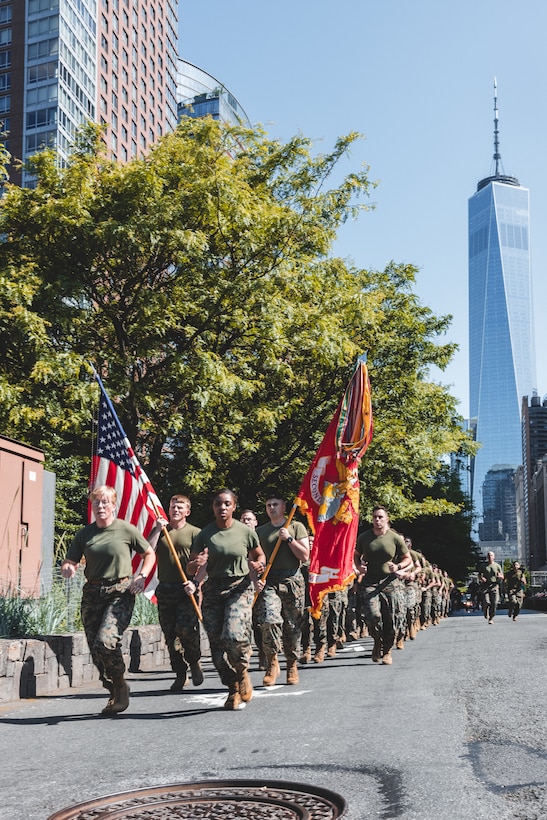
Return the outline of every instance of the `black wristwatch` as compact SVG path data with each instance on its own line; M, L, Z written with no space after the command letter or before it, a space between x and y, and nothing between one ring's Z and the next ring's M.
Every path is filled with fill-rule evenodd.
M293 541L294 540L292 536L289 536L286 540L288 544L292 543Z

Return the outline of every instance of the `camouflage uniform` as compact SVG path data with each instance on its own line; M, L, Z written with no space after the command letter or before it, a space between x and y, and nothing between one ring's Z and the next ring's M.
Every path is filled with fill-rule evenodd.
M343 621L347 604L347 594L345 591L337 590L328 593L327 597L328 599L327 636L327 643L329 648L336 647L337 641L341 638L344 631L344 626Z
M187 674L188 666L197 663L201 658L199 624L197 614L191 599L185 592L182 581L175 583L161 581L156 590L159 622L164 635L169 654L172 669L176 676L184 679ZM179 641L182 651L176 647Z
M431 618L431 613L432 591L428 588L424 588L422 592L421 617L421 624L424 628L429 625Z
M302 628L305 618L305 580L299 568L291 571L286 569L276 570L271 569L267 577L267 585L260 595L257 602L257 619L262 631L262 649L266 657L283 652L288 660L298 660L300 651L300 641Z
M252 609L254 591L249 576L239 577L228 576L209 579L204 583L202 605L203 624L209 640L212 661L224 685L231 687L248 668L251 651Z
M522 607L525 597L526 577L524 571L520 568L512 568L505 576L505 582L509 601L508 616L516 619Z
M131 620L136 596L129 592L131 577L117 581L88 581L83 588L81 607L82 622L93 661L99 671L100 678L107 689L113 681L123 676L125 669L121 648L122 637Z
M381 640L384 653L388 652L394 644L398 621L401 596L404 592L402 582L392 575L372 586L366 586L366 579L359 585L357 595L370 635L376 640Z

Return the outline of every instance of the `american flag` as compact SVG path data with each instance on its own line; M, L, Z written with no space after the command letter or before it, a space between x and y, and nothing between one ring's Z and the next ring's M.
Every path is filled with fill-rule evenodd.
M92 457L90 484L90 491L98 486L107 485L115 488L117 495L117 517L134 525L147 539L153 530L158 517L168 518L146 474L142 468L135 454L99 376L95 372L95 376L101 391L95 452ZM155 571L146 578L145 591L151 597L156 585L156 575ZM133 558L133 573L138 572L143 559L136 553ZM92 510L90 505L88 511L89 522L93 520Z

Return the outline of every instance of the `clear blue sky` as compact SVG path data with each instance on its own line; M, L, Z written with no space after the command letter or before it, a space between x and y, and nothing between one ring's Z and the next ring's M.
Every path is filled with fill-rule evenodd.
M272 137L285 140L300 132L313 140L319 152L330 149L339 135L359 130L365 137L341 168L346 173L367 162L371 179L380 182L371 198L377 207L341 230L335 252L362 267L381 270L390 261L413 263L419 270L416 293L437 314L454 316L447 339L459 344L459 351L445 373L431 375L448 386L460 402L460 414L468 416L467 199L475 192L478 181L492 172L493 136L493 77L497 77L500 139L503 172L516 176L530 191L538 394L547 394L546 318L547 292L547 118L545 101L547 84L547 2L543 0L412 0L291 0L263 3L252 0L180 0L180 56L212 74L235 95L253 123L261 123Z

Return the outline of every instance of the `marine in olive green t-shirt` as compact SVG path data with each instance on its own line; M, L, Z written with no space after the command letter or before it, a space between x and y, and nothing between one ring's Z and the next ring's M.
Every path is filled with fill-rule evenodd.
M142 554L149 548L149 544L141 533L132 525L120 519L116 519L106 527L100 527L94 522L81 529L75 536L68 550L66 558L78 564L84 556L86 562L84 572L87 581L104 580L114 580L131 576L132 572L131 554L133 550Z
M275 526L269 522L257 527L256 532L259 538L261 546L268 562L277 543L279 536L279 531L287 525ZM297 556L294 554L286 540L282 540L278 551L272 565L272 570L292 570L300 568L301 563ZM287 528L293 539L300 541L307 538L308 534L304 524L297 521L289 524Z
M182 578L174 557L164 534L159 538L156 550L158 577L159 582L164 583L173 583L182 582ZM171 529L168 527L169 536L179 558L183 570L186 574L186 567L190 553L192 552L195 538L200 531L198 528L186 522L184 526L177 529Z
M258 537L255 532L237 520L233 520L229 528L219 528L216 522L212 522L205 527L195 536L191 552L197 553L201 552L207 547L208 551L207 568L207 574L210 579L225 577L242 577L248 575L249 569L247 557L249 552L260 546Z

